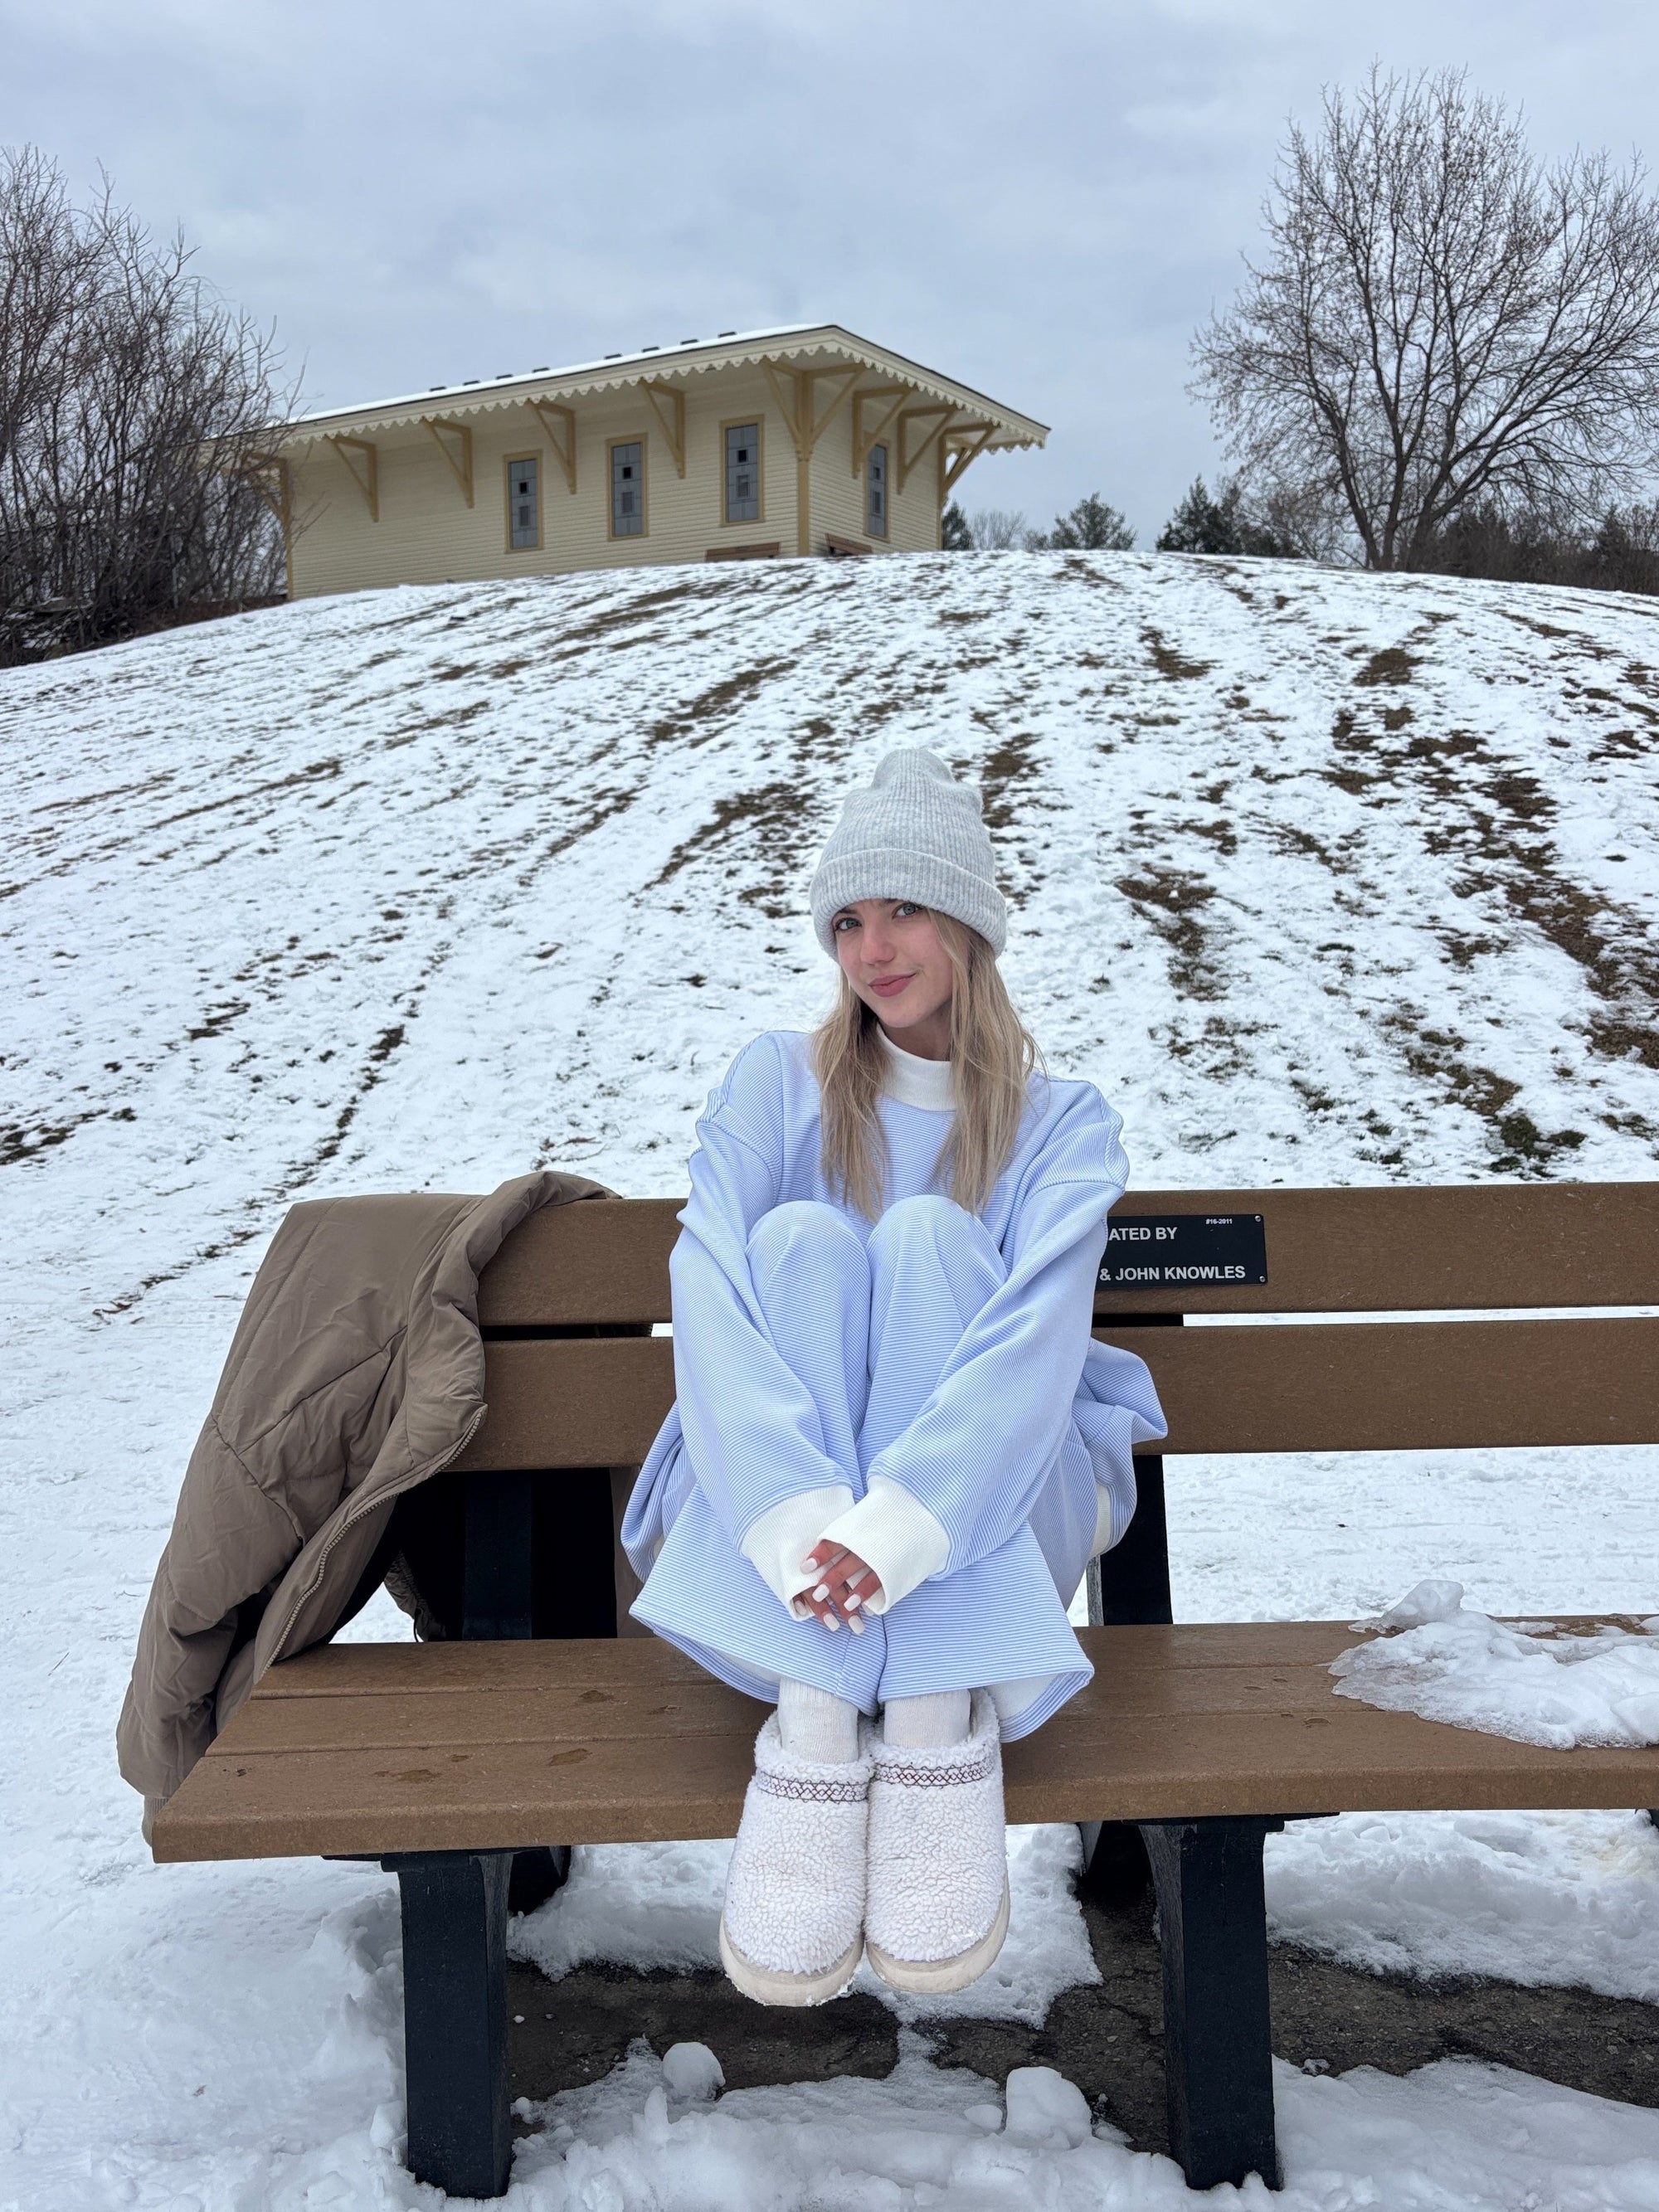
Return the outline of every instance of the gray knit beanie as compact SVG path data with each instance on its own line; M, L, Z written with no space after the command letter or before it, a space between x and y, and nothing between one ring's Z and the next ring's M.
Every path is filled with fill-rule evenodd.
M877 769L871 787L849 793L840 820L826 844L810 890L813 924L824 951L836 957L831 921L842 908L867 898L908 899L953 917L979 933L999 955L1006 941L1006 906L996 884L993 848L982 820L980 791L955 781L945 763L929 750L906 748L889 754Z

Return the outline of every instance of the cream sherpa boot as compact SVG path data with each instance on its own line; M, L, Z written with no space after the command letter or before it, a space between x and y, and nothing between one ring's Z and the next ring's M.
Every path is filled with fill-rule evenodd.
M838 1996L854 1974L863 1948L867 1815L872 1765L867 1731L860 1729L861 1756L848 1763L823 1763L790 1756L783 1751L775 1713L766 1721L756 1744L756 1763L730 1864L719 1938L722 1964L735 1986L762 2003L806 2007Z
M969 1741L945 1748L906 1749L877 1740L869 1819L866 1951L872 1967L891 1987L913 1993L938 1996L965 1987L994 1963L1007 1932L1009 1905L999 1727L995 1707L987 1693L975 1692Z

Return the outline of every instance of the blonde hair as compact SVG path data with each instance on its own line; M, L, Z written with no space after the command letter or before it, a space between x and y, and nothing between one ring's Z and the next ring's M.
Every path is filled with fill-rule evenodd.
M1029 1079L1042 1065L1040 1052L1009 999L991 946L981 934L946 914L929 910L955 976L951 1006L951 1060L957 1108L936 1170L953 1201L972 1213L981 1213L1012 1151L1027 1104ZM827 1181L870 1220L882 1212L887 1163L885 1142L877 1110L887 1070L875 1013L859 998L843 971L836 1005L811 1037L811 1059L821 1096L821 1155Z

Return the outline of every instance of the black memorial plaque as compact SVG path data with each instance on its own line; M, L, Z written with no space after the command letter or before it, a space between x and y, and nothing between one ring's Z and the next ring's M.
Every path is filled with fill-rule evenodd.
M1225 1215L1109 1216L1107 1251L1097 1279L1101 1289L1249 1286L1268 1282L1264 1220L1260 1213Z

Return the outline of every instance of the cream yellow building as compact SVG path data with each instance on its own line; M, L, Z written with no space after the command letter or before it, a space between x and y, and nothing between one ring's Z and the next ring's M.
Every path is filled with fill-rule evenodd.
M562 369L540 369L301 418L290 424L282 447L280 503L288 533L289 595L298 597L371 586L733 557L924 550L939 546L941 512L964 471L981 452L1043 444L1047 427L837 326L821 324L690 341Z

